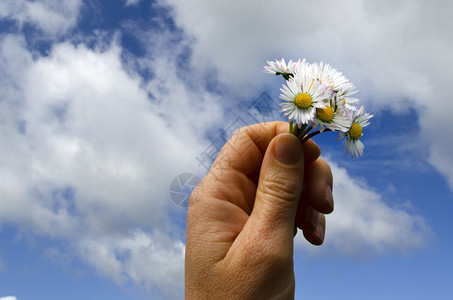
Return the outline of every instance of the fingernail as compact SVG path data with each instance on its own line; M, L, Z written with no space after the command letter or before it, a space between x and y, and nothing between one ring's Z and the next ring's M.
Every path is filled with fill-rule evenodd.
M320 244L322 244L325 238L325 232L322 226L320 225L322 224L318 224L317 228L316 229L315 234L319 239Z
M287 165L292 165L296 164L299 160L301 155L302 150L302 146L300 141L294 135L290 134L282 134L277 137L276 141L275 150L275 158L280 162Z
M326 199L330 205L331 207L332 212L334 208L334 203L333 199L332 190L330 186L330 185L327 184L326 187Z

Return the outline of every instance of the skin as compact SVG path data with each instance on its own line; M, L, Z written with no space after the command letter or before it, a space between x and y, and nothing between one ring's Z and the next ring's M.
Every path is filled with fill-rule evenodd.
M295 283L293 264L293 240L298 228L302 229L305 239L316 246L323 243L326 223L324 215L333 212L332 177L330 166L320 157L320 149L311 139L303 144L293 135L288 133L288 122L271 122L244 127L238 130L220 152L210 171L194 191L190 199L188 213L185 268L185 283L186 299L294 299Z

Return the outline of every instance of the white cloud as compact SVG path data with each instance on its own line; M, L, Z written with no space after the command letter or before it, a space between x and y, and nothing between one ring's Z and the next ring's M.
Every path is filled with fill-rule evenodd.
M0 300L17 300L17 298L13 296L9 296L5 297L0 297Z
M431 142L429 158L429 162L439 170L446 178L451 190L453 190L453 160L452 153L453 149L451 144L453 140L452 119L447 113L453 109L453 103L449 100L450 95L445 92L445 94L441 96L446 100L442 106L427 111L426 113L422 115L423 120L421 121L424 126L422 128L422 135L425 140Z
M191 125L181 117L192 108L191 97L182 84L170 83L176 91L164 90L164 95L156 95L162 103L160 107L148 99L146 91L140 88L140 79L130 77L124 70L119 59L120 49L113 47L105 52L89 50L82 45L76 47L67 43L56 45L50 57L32 60L18 38L6 37L3 41L3 52L8 63L4 68L15 74L6 74L18 84L22 84L22 89L5 96L9 100L2 103L8 122L2 129L3 138L11 143L2 150L7 156L2 158L8 172L14 171L16 178L5 172L3 182L9 182L7 189L18 198L16 204L27 198L33 193L45 199L60 188L73 187L77 201L75 209L80 210L90 219L91 214L98 215L101 208L107 219L92 218L99 220L99 224L110 224L110 218L115 219L120 215L143 224L160 224L159 214L149 214L154 210L162 210L166 203L164 191L178 169L188 171L195 165L194 158L203 148L186 148L204 134L191 131ZM39 187L35 190L18 193L24 183ZM42 200L44 205L51 207L58 199ZM132 197L135 205L123 200ZM18 130L22 123L24 134ZM160 110L167 105L169 110ZM198 105L202 102L197 98Z
M410 251L424 246L426 242L430 237L430 231L421 216L415 215L385 201L379 193L371 189L363 180L353 177L343 168L338 167L335 163L330 162L334 176L334 186L335 212L327 217L327 227L325 244L320 248L310 246L300 234L296 239L296 245L303 248L312 253L322 253L326 251L331 251L354 257L367 257L394 252L406 253Z
M86 261L97 268L105 276L112 277L118 282L123 282L126 278L130 278L137 286L142 286L151 293L159 295L163 295L165 299L177 299L183 297L184 270L184 255L185 245L180 241L176 241L169 238L168 234L164 233L158 231L151 235L139 230L135 230L128 237L120 238L103 238L99 240L86 240L81 243L79 250Z
M70 251L77 254L79 259L92 265L102 274L118 282L130 281L170 298L179 298L183 283L183 231L169 219L170 212L181 217L185 210L179 210L169 201L168 188L173 177L180 173L197 170L195 157L204 149L204 134L221 115L220 105L215 103L216 96L192 87L177 79L176 68L169 51L164 48L166 54L146 62L153 70L170 78L158 77L146 83L130 69L126 69L121 60L122 50L114 43L91 50L82 44L76 45L67 42L55 44L47 57L32 57L21 36L7 35L0 39L0 139L0 189L3 193L0 209L0 223L9 222L38 234L49 236L68 243ZM152 88L153 100L148 97L148 88Z
M332 0L302 2L293 0L282 3L278 2L246 1L234 0L226 2L195 0L180 1L170 0L160 0L161 5L172 7L175 21L186 33L194 38L193 50L193 64L208 70L215 68L220 79L239 94L255 91L254 87L262 87L270 82L275 85L275 79L261 75L263 65L267 59L307 57L309 61L327 61L344 72L361 90L360 96L370 111L389 107L398 112L414 108L419 112L422 137L419 145L430 150L429 160L446 178L453 191L453 140L450 129L453 125L449 112L453 109L449 84L453 79L453 59L450 54L453 49L453 40L449 31L453 26L453 20L448 13L453 7L453 3L442 1L391 1L382 2L351 0L337 2Z
M76 25L82 2L81 0L42 0L38 1L16 0L8 0L0 2L0 17L5 18L9 18L17 21L22 28L24 23L29 23L36 26L44 32L52 37L58 37L65 34Z

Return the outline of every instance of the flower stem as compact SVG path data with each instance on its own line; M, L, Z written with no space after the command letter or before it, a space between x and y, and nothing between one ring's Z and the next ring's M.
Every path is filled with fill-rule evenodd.
M286 73L280 72L276 72L277 77L278 75L282 75L287 81L294 76L292 73Z
M306 126L305 124L305 127L303 131L299 134L298 138L302 140L303 140L304 136L309 132L310 132L311 128L312 129L314 128L310 125L311 126Z
M293 132L292 132L295 136L299 136L298 135L300 131L300 129L297 124L294 124L293 128Z
M317 131L315 131L309 134L302 139L302 143L303 143L315 136L321 133L318 129ZM333 131L327 128L322 132Z
M293 134L297 137L299 138L297 139L301 139L302 138L300 137L304 135L301 135L306 130L307 124L302 124L302 126L300 129L299 127L296 123L295 125L295 128Z

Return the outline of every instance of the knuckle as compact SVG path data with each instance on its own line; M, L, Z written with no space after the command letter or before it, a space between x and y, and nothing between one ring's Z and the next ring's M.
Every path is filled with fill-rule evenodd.
M291 176L286 176L282 174L278 174L277 176L267 177L262 179L260 186L261 192L265 195L269 197L284 200L290 200L300 196L301 190L301 183L294 178L289 177Z
M284 270L290 267L289 265L292 260L292 253L285 251L281 251L282 248L270 246L273 244L269 242L269 239L275 239L270 236L266 238L259 234L257 236L253 237L245 242L243 246L245 251L248 255L246 261L250 264L254 266L259 266L262 268L271 270L276 271L280 269Z

